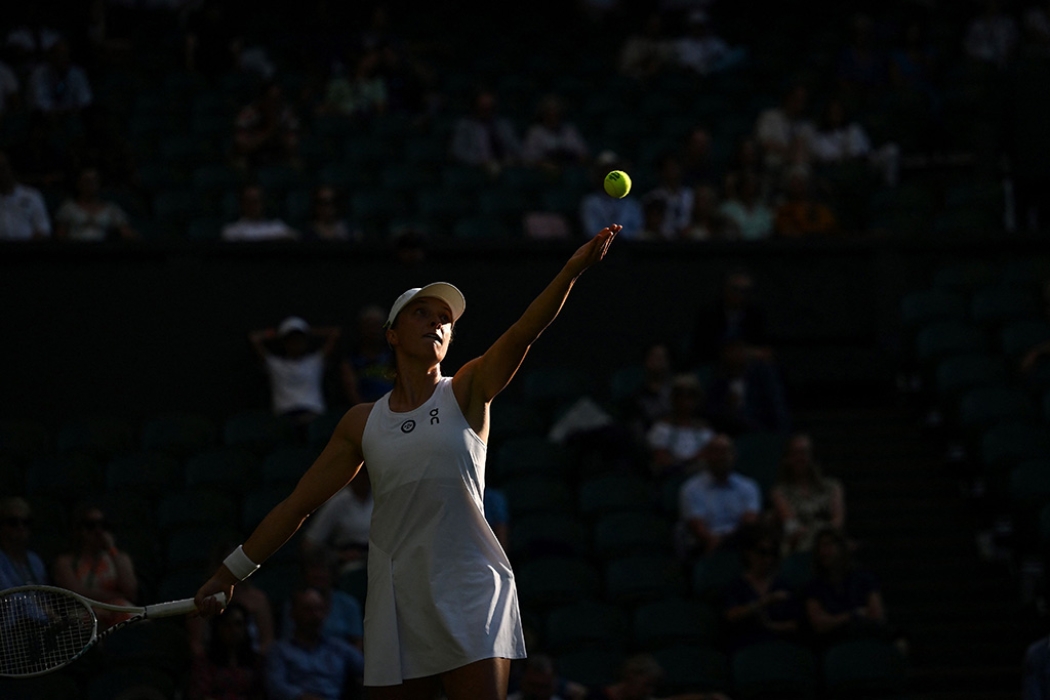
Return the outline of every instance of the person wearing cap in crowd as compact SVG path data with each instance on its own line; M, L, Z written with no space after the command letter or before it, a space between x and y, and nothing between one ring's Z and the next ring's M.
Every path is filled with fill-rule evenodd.
M615 152L606 150L600 153L595 160L593 174L595 188L581 199L580 210L582 231L600 230L606 221L618 221L622 227L619 236L626 240L635 240L641 238L644 228L645 220L642 206L638 198L631 193L622 198L611 197L604 191L604 179L608 172L619 169L624 170L626 166Z
M249 333L249 340L269 380L271 395L272 409L275 415L289 418L298 424L306 424L327 410L323 389L324 375L328 361L332 358L340 333L338 327L324 327L312 328L303 318L292 316L284 319L277 328L255 330ZM316 347L318 339L322 345Z
M441 685L448 700L506 700L511 661L526 656L514 575L510 562L485 519L484 506L486 445L491 402L512 380L533 343L559 313L579 275L603 258L621 227L613 223L581 246L524 312L481 356L464 363L452 377L442 377L441 365L449 349L454 327L466 308L463 294L451 284L439 282L408 290L395 301L387 318L386 338L394 352L397 371L393 390L375 402L353 405L339 423L325 449L290 494L267 515L245 543L234 550L196 595L197 606L205 616L219 613L222 604L211 596L222 591L230 600L235 586L285 543L311 513L351 480L366 461L374 499L367 566L368 580L364 628L364 683L372 700L432 697Z

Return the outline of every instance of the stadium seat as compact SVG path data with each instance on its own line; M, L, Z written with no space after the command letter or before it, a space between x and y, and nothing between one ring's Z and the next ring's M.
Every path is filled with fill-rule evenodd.
M42 496L54 498L68 502L72 502L85 495L102 489L104 485L104 476L96 460L83 454L72 454L42 457L30 463L25 473L25 494L32 496Z
M403 162L391 162L384 166L380 172L379 182L382 187L399 193L403 195L410 195L422 189L434 187L438 184L438 176L429 171L414 164Z
M901 299L901 321L906 327L915 328L937 321L950 320L966 320L968 312L968 307L965 298L961 294L948 290L936 288L908 293Z
M254 585L265 592L275 609L280 610L282 605L288 600L301 578L301 564L296 561L285 561L283 562L268 562L268 566L260 569L258 573L253 576Z
M312 420L307 427L307 445L318 450L323 449L330 439L336 427L345 414L345 411L330 411Z
M499 400L492 403L490 411L490 434L489 439L490 451L510 438L530 436L540 436L546 433L546 422L542 414L533 406L509 397L505 398L501 396Z
M560 676L589 687L607 686L614 683L618 680L622 661L622 653L617 651L597 649L584 649L565 652L556 656L556 667Z
M100 460L105 460L131 449L134 443L132 426L127 422L117 418L98 416L65 420L60 424L57 437L57 452L78 452Z
M1008 420L990 427L981 434L981 457L986 469L992 472L1008 471L1017 464L1026 460L1050 458L1050 430L1047 426L1031 422Z
M286 421L265 410L246 410L228 417L223 426L223 443L230 447L242 447L260 455L271 451L280 446L290 445L295 442L292 426Z
M673 694L688 692L730 692L731 680L728 661L725 654L710 647L698 645L675 645L653 651L652 654L663 669L664 675L659 687L666 693Z
M967 321L945 320L924 325L916 332L915 343L916 359L931 366L947 356L969 353L983 353L987 351L987 337L980 327Z
M458 219L452 226L452 233L455 238L475 240L504 240L512 237L512 231L499 219L491 216L477 215Z
M778 574L781 580L794 592L801 593L812 579L813 573L812 568L813 560L812 551L799 551L788 555L780 562Z
M636 607L633 614L633 635L635 643L639 648L648 651L680 645L714 646L718 639L720 621L715 607L700 601L678 596L670 597L644 603Z
M316 177L317 184L330 186L345 192L375 186L377 178L371 170L360 168L350 163L343 163L328 163L319 170Z
M128 626L118 635L114 634L108 638L102 649L103 662L112 668L148 667L177 678L188 671L191 660L189 644L183 619L177 617L173 619L154 620L147 624L137 624ZM131 697L153 697L133 695Z
M768 493L775 482L787 440L787 435L779 433L751 432L740 434L735 438L736 454L736 471L757 481L763 493Z
M369 171L378 172L379 167L384 163L389 156L386 145L381 141L370 136L360 135L355 135L346 139L343 144L344 162Z
M523 605L533 609L540 609L577 602L584 599L601 597L601 577L597 569L583 559L566 557L551 557L530 560L521 565L516 571L516 578Z
M261 480L264 485L279 486L290 491L313 463L319 453L316 448L308 447L284 447L275 450L264 456L261 467Z
M169 533L178 528L197 525L218 528L231 528L236 522L237 510L235 502L225 495L216 491L200 489L173 491L161 497L157 511L157 525L162 532Z
M544 647L555 654L573 650L588 649L605 649L617 651L624 651L629 646L630 622L622 607L617 605L590 600L585 600L569 605L557 607L547 614L544 627Z
M1003 382L1006 377L1005 368L1000 357L984 353L967 353L943 358L937 365L935 371L935 385L943 401L952 401L966 391L979 386Z
M159 583L156 595L157 601L169 601L193 597L206 579L207 573L195 568L166 571Z
M0 455L15 462L23 464L43 455L50 450L50 443L47 431L43 424L35 421L25 420L2 420L0 424Z
M23 678L0 678L0 696L7 700L48 700L59 697L63 700L85 700L77 674L71 671L59 671L35 677Z
M994 277L994 271L990 263L984 260L968 260L943 263L934 271L932 282L933 286L944 289L968 292L992 282Z
M870 639L859 639L840 643L827 650L823 657L823 683L828 697L833 700L858 700L898 696L908 690L907 663L893 643Z
M984 325L1001 324L1027 318L1037 317L1038 311L1034 296L1022 290L996 285L975 290L971 299L971 316L978 323Z
M441 173L441 181L444 188L464 192L472 193L478 191L488 183L488 176L481 168L451 162L443 167Z
M593 530L594 551L597 556L607 558L632 554L650 554L663 555L671 553L673 541L672 528L667 518L650 511L640 511L629 510L613 512L601 517L595 522Z
M187 460L185 468L185 485L190 488L210 488L232 494L242 494L254 487L259 479L258 472L259 460L254 454L242 448L218 448L197 453Z
M241 529L246 532L251 532L272 509L290 494L290 490L286 487L274 486L261 486L245 494L241 504L241 517L240 521Z
M301 170L288 165L275 164L258 168L255 172L256 181L268 195L278 198L283 198L288 191L306 187L310 184L307 178Z
M156 452L140 452L116 458L106 465L106 488L116 491L128 490L149 498L155 498L170 491L182 482L182 470L177 459L164 453Z
M525 515L538 512L553 513L570 513L573 509L573 504L569 489L565 481L553 477L535 476L528 476L507 480L500 485L506 496L512 518L516 519Z
M1050 323L1041 319L1024 319L1014 321L1004 326L1000 334L1000 346L1002 351L1008 358L1017 359L1023 356L1027 352L1037 346L1050 340Z
M493 472L500 481L523 476L548 474L560 477L569 467L569 460L564 448L560 445L550 441L544 436L535 435L509 438L503 441L496 450L494 459L488 468L494 468Z
M622 605L635 605L668 597L682 595L686 592L687 586L678 560L669 554L663 556L653 553L630 555L613 558L606 562L604 572L605 598L610 602Z
M638 511L647 512L652 510L655 504L649 483L640 476L625 474L607 474L589 478L580 485L578 506L581 513L588 518L595 519L620 511Z
M407 208L404 197L393 191L381 188L372 188L355 191L351 196L351 210L354 220L364 228L368 236L377 240L386 236L387 230L391 220L397 216L405 213Z
M642 365L636 363L617 368L609 377L608 390L610 399L618 405L631 398L641 386L644 379L645 370Z
M556 556L586 556L590 550L586 526L574 516L567 513L536 512L515 519L510 530L509 555L515 563L531 559Z
M184 458L213 446L217 443L218 435L217 425L210 419L201 414L179 413L154 417L143 424L140 442L141 449L149 451L153 450L165 452L180 458Z
M186 225L186 237L191 240L198 241L216 241L220 239L222 234L222 230L227 220L222 217L214 216L205 216L191 219Z
M587 371L576 367L552 366L550 367L539 367L526 371L522 379L522 395L526 401L538 407L552 407L573 401L585 395L593 388L591 377Z
M980 429L1005 420L1021 420L1035 416L1035 412L1031 401L1024 390L1007 385L995 384L973 388L962 395L959 402L958 415L961 425L970 429Z
M210 525L190 525L176 527L166 534L165 566L175 569L186 568L196 568L203 572L212 561L212 549L218 544L243 539L241 532L230 527Z
M236 189L244 183L244 176L242 172L228 165L221 163L206 163L196 167L193 171L191 177L191 183L194 190L201 194L208 195L215 195L230 190Z
M445 140L431 136L415 136L406 140L404 146L404 157L406 162L414 167L436 169L443 165L447 157L447 150Z
M692 577L692 586L694 595L703 600L712 601L719 599L726 588L742 572L740 556L738 552L730 550L718 550L701 558L693 564Z
M770 700L774 698L786 700L807 700L816 696L819 685L817 664L812 651L802 646L782 641L772 641L750 645L733 653L731 664L735 693L743 700Z

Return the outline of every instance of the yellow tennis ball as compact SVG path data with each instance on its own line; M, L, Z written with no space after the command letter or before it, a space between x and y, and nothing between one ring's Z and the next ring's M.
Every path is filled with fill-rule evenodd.
M624 171L616 170L608 173L604 180L604 190L611 196L617 198L623 198L628 194L631 188L631 179Z

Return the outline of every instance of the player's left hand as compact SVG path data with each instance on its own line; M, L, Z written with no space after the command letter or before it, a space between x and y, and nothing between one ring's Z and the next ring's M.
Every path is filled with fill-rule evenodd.
M622 228L620 224L613 224L599 232L590 240L578 249L569 260L568 264L577 275L604 258L613 239Z

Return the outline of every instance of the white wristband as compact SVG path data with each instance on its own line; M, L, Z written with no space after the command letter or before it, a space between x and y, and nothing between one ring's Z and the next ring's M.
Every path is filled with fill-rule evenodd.
M252 561L244 552L240 545L222 562L236 578L241 581L246 579L261 566Z

